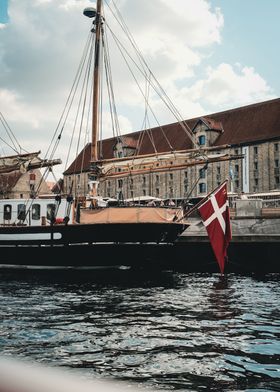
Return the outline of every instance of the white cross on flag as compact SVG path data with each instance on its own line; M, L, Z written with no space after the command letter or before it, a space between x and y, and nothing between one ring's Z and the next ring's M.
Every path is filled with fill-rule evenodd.
M220 268L222 275L224 272L225 259L227 255L227 248L232 236L231 232L229 208L227 196L227 181L226 181L210 194L206 199L198 208L200 214L207 231L211 244L213 250Z

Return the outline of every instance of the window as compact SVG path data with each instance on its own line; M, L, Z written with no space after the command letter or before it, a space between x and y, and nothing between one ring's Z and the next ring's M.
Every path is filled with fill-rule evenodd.
M275 167L278 168L279 166L279 160L277 159L275 159Z
M199 145L205 145L206 143L206 139L205 135L201 135L201 137L200 135L198 139Z
M188 184L186 184L185 183L184 188L185 193L188 192Z
M200 183L199 186L199 193L205 193L206 191L206 184L204 183Z
M257 155L258 153L258 147L255 146L254 149L254 154Z
M236 180L235 183L235 187L238 188L239 188L239 180Z
M159 182L159 175L156 175L156 182Z
M221 174L221 167L219 166L217 166L217 174L221 175L219 174Z
M117 154L119 158L123 157L123 152L121 151L120 150Z
M156 188L156 197L159 197L159 188Z
M108 181L108 187L111 187L111 181Z
M184 177L187 178L188 178L188 172L186 170L184 173Z
M235 165L235 173L239 173L239 165Z
M130 197L133 198L134 196L134 194L132 190L130 193Z
M146 196L146 191L147 190L143 189L143 195Z
M234 153L235 151L235 155L238 155L239 153L238 149L235 149Z
M41 206L38 204L33 204L32 208L31 215L32 220L39 220L40 218L40 214Z
M11 220L12 214L12 205L8 204L5 204L4 207L4 220Z
M257 170L258 170L258 162L254 162L254 169Z
M26 216L26 208L25 204L18 204L17 209L17 219L21 221L24 221Z
M173 197L173 195L174 191L172 187L170 187L169 190L169 196L172 197Z
M173 180L173 173L170 173L169 176L170 180Z
M54 218L56 206L55 204L47 204L47 219L51 221L51 220L55 219Z
M279 151L279 145L280 144L276 143L274 145L274 150L275 152Z
M276 186L279 186L280 182L280 177L278 176L275 177L275 182Z
M256 177L254 180L255 186L258 186L258 179Z
M143 184L145 187L146 183L146 178L147 177L143 176Z
M123 184L123 180L121 179L119 179L118 182L118 187L121 188L122 188Z
M205 169L200 169L199 172L199 177L201 178L205 178Z

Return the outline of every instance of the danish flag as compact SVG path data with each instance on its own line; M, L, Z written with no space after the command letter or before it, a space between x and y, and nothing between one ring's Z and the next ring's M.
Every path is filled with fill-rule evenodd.
M226 181L212 192L198 208L200 214L207 231L211 245L220 268L221 274L224 273L225 260L227 256L227 248L232 237L230 222L230 218L228 201L227 194L227 181Z

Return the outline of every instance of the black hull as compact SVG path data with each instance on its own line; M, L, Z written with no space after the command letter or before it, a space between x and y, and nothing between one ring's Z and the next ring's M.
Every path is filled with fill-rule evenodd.
M51 246L1 246L0 268L5 269L15 268L25 270L30 268L47 270L51 269L74 270L79 269L84 270L94 268L129 267L133 269L146 269L150 272L154 269L188 272L199 272L218 273L219 271L209 242L176 243L171 244L163 243L158 244L122 243L103 243L88 245L82 244ZM257 243L247 242L240 243L232 242L229 247L228 252L229 260L226 264L225 272L252 273L261 273L280 272L279 254L280 250L280 242L261 242Z
M31 246L36 245L61 246L65 246L77 244L109 243L118 243L122 242L129 243L171 243L175 241L179 235L187 226L177 223L103 223L97 224L83 224L43 226L0 226L0 247L4 245L22 245Z

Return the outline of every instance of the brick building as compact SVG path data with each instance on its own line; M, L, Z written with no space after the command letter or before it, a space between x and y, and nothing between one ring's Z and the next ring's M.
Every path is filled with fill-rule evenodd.
M34 170L23 173L19 171L19 170L4 174L0 174L0 199L17 199L21 198L26 199L30 198L38 188L39 183L40 185L40 194L52 194L52 193L46 182L42 177L42 175L39 169Z
M102 181L99 186L99 194L105 197L118 197L121 192L124 198L131 198L140 196L150 195L162 198L179 198L189 196L190 192L192 197L204 195L218 185L226 178L230 178L230 190L234 192L265 192L280 188L280 98L258 103L200 117L191 119L186 121L200 146L210 147L228 145L223 151L233 154L244 154L244 159L210 164L205 172L202 166L194 166L182 170L136 175ZM124 136L120 139L114 138L107 139L99 144L100 156L105 159L124 156L132 156L136 154L151 154L155 152L154 145L158 152L168 152L172 150L181 150L193 148L192 143L178 122L160 127L132 133ZM88 192L88 177L90 166L90 144L88 144L64 173L64 190L67 194L70 190L76 195L85 196ZM176 164L176 156L173 163Z

